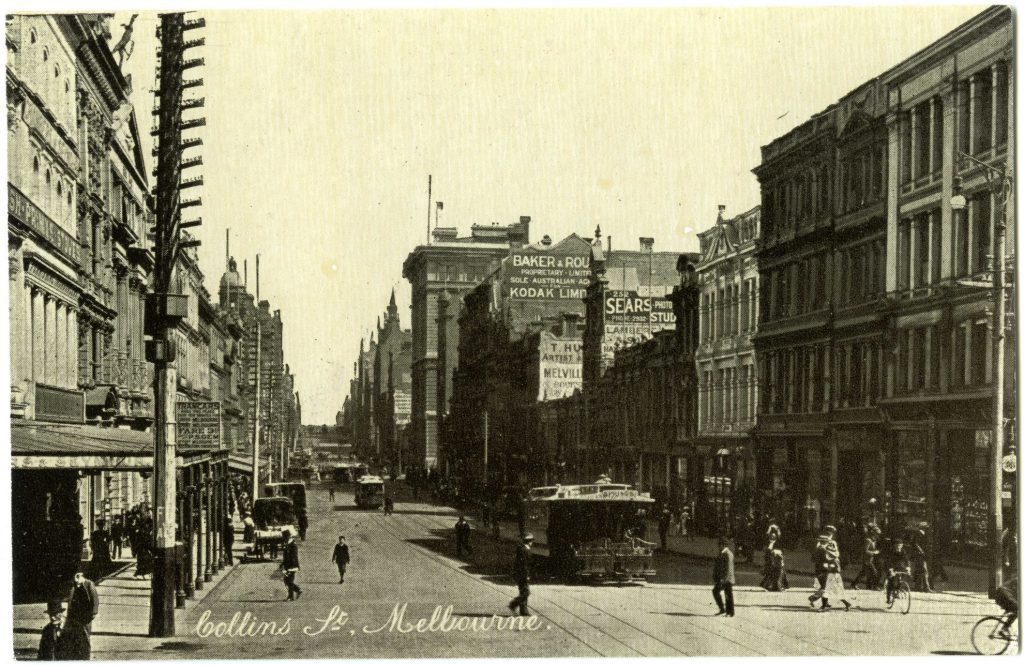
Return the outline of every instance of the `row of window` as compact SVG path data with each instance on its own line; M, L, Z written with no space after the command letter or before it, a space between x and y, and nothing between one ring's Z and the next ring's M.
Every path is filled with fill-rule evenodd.
M700 320L702 324L700 330L702 343L755 331L757 319L757 278L744 279L741 284L730 284L702 293L701 300Z
M812 166L800 173L762 189L762 215L767 223L766 233L778 235L793 231L798 223L810 217L816 217L829 212L831 204L831 169L827 166Z
M899 347L897 352L896 389L900 392L910 392L938 390L940 386L941 374L945 374L950 386L954 388L986 386L991 380L991 336L988 319L961 321L943 338L938 326L927 326L903 330L899 334Z
M51 159L47 152L32 141L32 191L28 193L33 202L49 217L55 221L63 229L73 236L77 236L74 185L74 178L64 170L59 163Z
M72 64L63 57L57 45L50 43L53 35L45 16L23 16L18 18L31 24L28 31L28 45L19 61L19 74L42 100L68 132L75 128L76 107L74 95L75 85L75 72Z
M701 427L740 422L749 422L754 419L757 400L757 379L754 366L750 364L745 364L739 367L725 368L714 370L704 370L701 374L701 381L698 387L699 393L699 410Z

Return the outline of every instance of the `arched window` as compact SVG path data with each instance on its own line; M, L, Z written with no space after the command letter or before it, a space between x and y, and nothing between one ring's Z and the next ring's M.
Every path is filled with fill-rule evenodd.
M67 190L66 197L66 201L69 207L71 205L72 201L72 188L69 186Z
M69 81L65 78L64 86L65 92L69 94L70 92L70 85Z
M47 185L51 185L51 172L49 168L48 167L45 173L45 181Z
M49 60L48 59L48 55L49 55L47 46L46 48L45 46L43 49L43 58L44 62Z
M33 159L33 171L38 174L40 167L39 158L37 154Z
M62 196L63 194L63 186L62 182L58 179L57 186L57 192L58 196Z
M59 64L55 64L54 67L54 74L55 78L59 78L60 76L60 69Z
M34 28L30 29L30 43L34 45L37 41L37 35L36 31Z

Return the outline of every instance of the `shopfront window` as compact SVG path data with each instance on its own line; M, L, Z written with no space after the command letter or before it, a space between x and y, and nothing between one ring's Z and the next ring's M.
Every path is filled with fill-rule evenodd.
M949 436L949 460L960 463L951 464L949 495L950 542L957 551L967 555L974 548L984 548L987 544L988 508L987 488L988 484L988 456L990 432L985 430L969 430L958 432L951 432Z
M899 463L897 467L899 493L895 509L898 520L905 527L917 526L927 521L926 507L927 499L927 432L900 432L898 436L899 442Z

